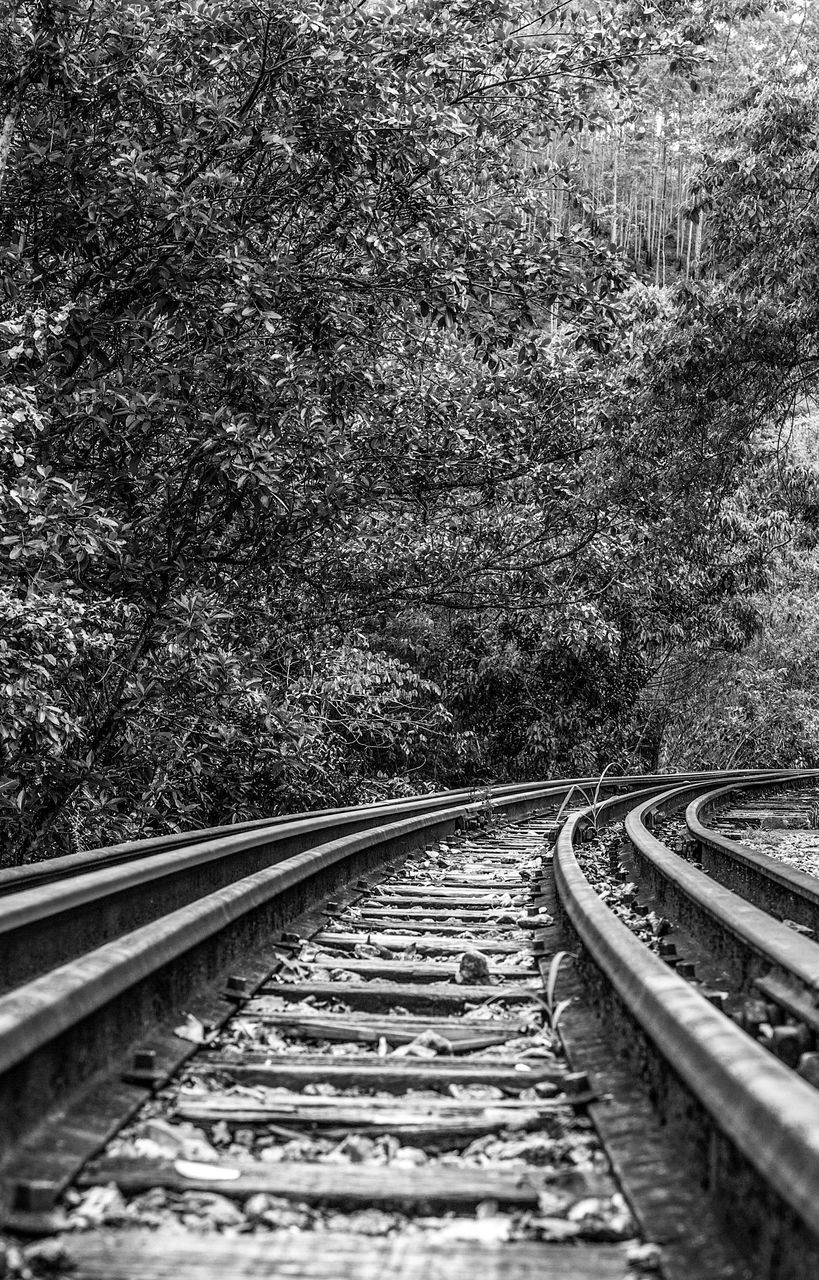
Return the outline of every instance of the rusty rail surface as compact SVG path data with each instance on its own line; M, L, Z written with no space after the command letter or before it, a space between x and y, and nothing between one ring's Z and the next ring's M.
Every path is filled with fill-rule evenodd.
M239 833L14 894L0 901L0 937L5 948L2 969L8 987L0 1000L0 1163L59 1101L117 1062L127 1047L143 1038L145 1029L175 1014L188 996L259 949L293 917L337 886L388 859L452 832L482 815L483 801L449 805L441 802L432 811L408 817L382 812L380 824L355 831L355 815L279 824L267 829ZM566 791L551 782L489 800L490 807L509 816L533 811Z
M116 1094L120 1124L194 1052L180 1041L174 1048L157 1032L156 1050L147 1048L155 1029L170 1025L193 994L224 989L237 970L245 974L243 996L270 970L270 942L296 916L376 867L479 820L486 809L514 818L556 807L575 785L595 786L596 779L564 780L492 789L486 798L460 792L170 837L66 859L55 880L24 885L22 876L0 901L0 967L5 976L5 993L0 995L0 1165L0 1211L22 1214L49 1207L80 1166L79 1148L54 1155L58 1172L46 1187L27 1175L26 1154L47 1130L51 1115L72 1100L94 1099L98 1081L120 1071L124 1057L138 1049L135 1068ZM727 1194L737 1160L752 1194L765 1246L819 1267L819 1094L754 1042L629 932L605 907L579 868L572 844L586 830L626 819L626 830L647 863L664 875L675 858L644 825L666 803L677 807L715 794L715 781L780 783L798 775L776 771L765 775L711 774L605 779L605 788L623 791L567 816L555 846L555 873L564 911L588 955L587 966L651 1051L661 1094L673 1112L679 1094L703 1117L695 1140L711 1152L710 1177ZM819 984L819 948L794 934L782 938L764 917L776 958L765 960L811 991ZM735 908L712 881L678 858L677 881L699 891L723 926L749 934L750 903ZM788 1267L765 1275L796 1277Z
M499 800L508 795L525 795L530 791L540 793L545 785L554 788L555 794L562 794L573 787L593 790L599 786L602 794L636 785L644 780L643 775L597 776L463 788L359 805L281 815L174 833L102 847L0 870L0 896L129 862L245 833L257 833L300 822L316 824L316 829L345 824L351 831L377 825L385 815L401 814L411 816L454 805ZM665 781L671 776L687 779L743 776L740 770L672 775L654 775L658 781Z
M815 1005L819 992L819 946L747 899L729 889L655 838L648 826L655 815L698 803L688 787L670 789L630 810L625 819L625 830L639 865L661 908L706 938L715 955L724 955L745 987L762 978L786 981L792 989L797 1002L801 997ZM813 780L814 774L787 775L779 781Z
M751 901L763 910L794 920L819 935L819 882L815 877L710 828L705 821L706 815L733 794L771 790L770 779L760 782L744 784L740 789L736 783L710 790L690 803L685 812L686 827L697 848L700 861L713 878Z
M759 1275L798 1277L819 1274L819 1092L758 1044L645 944L604 905L581 869L573 847L590 817L588 810L573 814L558 837L554 859L558 889L567 918L584 948L591 980L610 1025L620 1024L622 1043L651 1075L661 1111L699 1155L703 1176L734 1218L736 1232L745 1234L758 1254ZM596 824L609 824L625 816L625 829L640 858L654 870L654 889L659 879L734 930L761 954L767 944L756 925L769 935L773 966L787 966L807 982L819 979L819 948L787 930L783 938L773 922L725 891L661 845L646 827L645 819L668 804L678 806L691 797L689 788L674 788L653 796L610 800L594 815Z

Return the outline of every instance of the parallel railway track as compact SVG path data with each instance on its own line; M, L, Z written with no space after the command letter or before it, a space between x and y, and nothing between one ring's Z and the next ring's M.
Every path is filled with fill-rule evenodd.
M501 806L506 796L522 798L531 793L539 797L549 795L562 799L572 787L594 791L599 787L602 794L640 782L651 782L651 778L610 776L601 780L590 777L569 778L550 783L506 784L483 788L468 788L338 809L289 814L149 838L0 870L0 895L24 890L108 868L155 858L174 851L218 842L233 836L275 833L282 838L280 857L299 850L285 841L302 839L302 848L319 841L329 829L337 835L364 829L401 816L409 817L455 806ZM708 779L711 774L679 776ZM724 777L740 776L729 771Z
M655 814L688 809L691 830L719 787L752 785L741 775L607 779L604 799L557 817L572 781L460 793L141 842L0 874L0 1120L4 1132L2 1210L10 1233L60 1233L50 1263L81 1277L205 1277L227 1268L232 1274L458 1276L479 1265L484 1276L619 1279L654 1261L644 1237L663 1236L665 1275L776 1280L819 1274L819 1093L785 1064L784 1044L815 1052L815 1027L807 1016L777 1040L778 1058L685 977L685 964L655 954L612 914L583 873L586 837L602 837L624 818L633 853L622 850L624 875L639 871L638 906L665 911L671 934L695 946L694 898L707 902L709 947L720 937L741 1010L750 993L781 1009L784 1027L816 998L817 944L727 893L683 858L672 890L666 872L676 858L649 829ZM566 1061L554 984L572 981L552 957L570 944L614 1035L632 1054L684 1156L720 1196L728 1232L752 1242L752 1259L685 1228L699 1191L674 1215L634 1188L603 1092L606 1074L585 1076L578 999L565 1017ZM221 1206L225 1236L182 1235L179 1208L198 1196ZM119 1228L64 1232L107 1195L123 1216ZM624 1181L620 1188L596 1141L590 1116ZM540 1149L548 1171L534 1177L530 1154ZM148 1233L144 1204L154 1205L158 1230ZM586 1153L573 1178L571 1150ZM503 825L479 829L492 813ZM755 779L769 786L790 774Z
M729 785L710 790L690 803L685 812L686 826L699 860L712 877L750 900L757 906L782 918L789 918L806 927L819 937L819 882L816 876L769 855L763 841L750 844L736 837L716 829L708 815L717 815L736 799L742 806L734 819L741 818L743 810L749 815L744 825L753 823L754 804L766 808L773 803L781 809L784 823L796 808L806 825L816 820L819 797L815 787L802 787L774 793L774 800L770 797L768 784L762 783L737 791ZM776 814L772 812L769 820L776 822Z
M755 995L775 1004L790 1018L800 1019L786 1051L786 1036L776 1038L782 1052L791 1052L801 1043L812 1048L819 1029L819 946L796 926L806 917L816 924L815 907L819 882L813 877L794 873L788 867L707 831L697 815L713 801L713 792L691 799L689 788L676 788L644 802L630 811L624 824L633 854L631 866L644 889L643 907L652 906L688 932L704 956L706 965L724 978L733 992L741 996ZM649 824L685 805L687 829L696 842L694 850L702 850L706 842L720 847L719 879L700 863L673 851L649 829ZM736 1006L738 1020L743 1021L742 1003ZM760 789L752 783L751 794Z

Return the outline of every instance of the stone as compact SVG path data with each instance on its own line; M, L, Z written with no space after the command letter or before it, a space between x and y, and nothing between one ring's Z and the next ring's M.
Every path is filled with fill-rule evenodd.
M481 952L474 950L468 950L462 955L459 962L457 980L462 985L480 985L489 983L491 977L489 965L486 958Z

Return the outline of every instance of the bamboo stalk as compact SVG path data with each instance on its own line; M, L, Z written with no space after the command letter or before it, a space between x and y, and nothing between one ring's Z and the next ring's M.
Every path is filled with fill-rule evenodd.
M697 228L695 251L695 269L698 275L702 245L704 214L700 212Z
M615 132L615 139L613 161L612 186L612 209L610 231L611 242L616 246L618 238L618 174L619 140Z
M2 131L0 131L0 193L1 195L9 163L18 118L22 99L22 90L18 90L16 99L6 116L3 123Z

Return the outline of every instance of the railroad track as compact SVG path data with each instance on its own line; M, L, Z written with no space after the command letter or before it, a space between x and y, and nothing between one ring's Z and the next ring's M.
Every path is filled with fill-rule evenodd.
M792 1069L816 1051L815 1026L793 1012L814 997L819 949L807 935L765 916L774 954L726 940L724 888L658 840L664 821L679 844L679 812L693 823L730 788L785 780L774 774L611 779L593 805L564 804L572 781L433 797L174 837L80 855L0 876L0 1121L3 1127L2 1203L13 1275L65 1268L79 1280L281 1274L307 1277L456 1276L478 1266L485 1276L618 1280L661 1265L668 1280L819 1276L819 1093ZM711 924L705 925L664 874L668 856L710 886ZM639 1065L639 1073L609 1049L576 982L581 972L615 1042ZM693 954L705 946L723 984L694 981ZM648 1115L638 1073L660 1101L660 1125ZM732 895L744 930L756 905ZM751 1258L726 1243L726 1231L751 1244ZM703 1179L717 1192L719 1209L702 1196ZM754 999L774 1023L752 1020Z
M693 845L693 853L713 878L738 892L758 906L782 919L790 919L819 935L819 788L807 785L772 793L765 782L737 793L730 785L712 789L689 804L685 816L686 831Z

